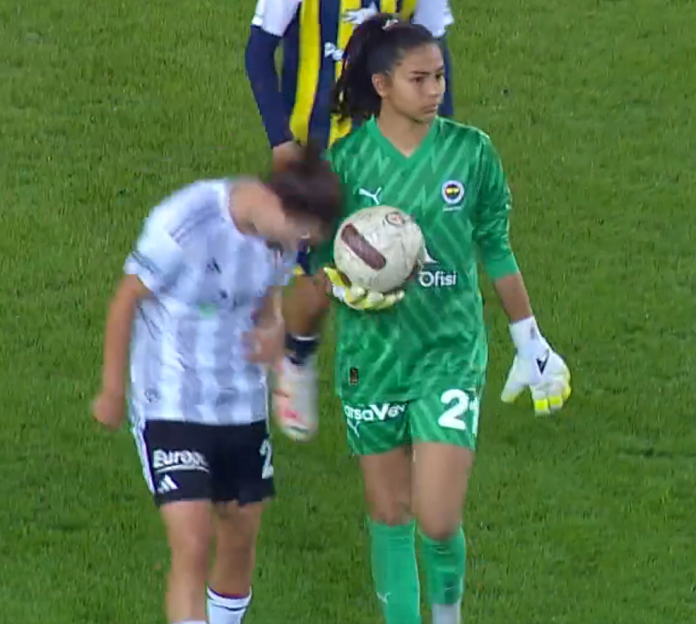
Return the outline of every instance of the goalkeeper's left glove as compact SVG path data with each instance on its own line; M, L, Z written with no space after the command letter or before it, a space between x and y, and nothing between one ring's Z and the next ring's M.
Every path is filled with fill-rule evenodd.
M332 295L342 303L353 309L363 311L379 311L387 309L391 307L403 299L404 294L404 290L399 290L386 294L368 290L361 287L351 285L342 275L337 269L330 267L324 267L323 271L331 283Z
M507 403L513 403L523 391L529 388L531 394L536 415L545 415L561 409L570 396L571 391L569 370L561 356L554 352L539 331L534 316L511 324L509 329L517 351L500 398Z

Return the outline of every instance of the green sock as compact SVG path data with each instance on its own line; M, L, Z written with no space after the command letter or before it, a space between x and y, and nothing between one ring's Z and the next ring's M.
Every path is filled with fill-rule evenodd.
M383 525L370 520L369 525L371 537L371 551L372 569L376 592L387 624L421 624L420 607L420 592L415 547L415 523L397 526Z
M434 540L421 533L423 548L423 560L426 570L428 586L428 598L430 605L439 607L451 605L456 608L450 609L437 609L439 611L457 613L457 619L448 617L442 618L443 622L458 622L459 605L463 596L466 558L466 547L463 529L460 527L458 531L447 540Z

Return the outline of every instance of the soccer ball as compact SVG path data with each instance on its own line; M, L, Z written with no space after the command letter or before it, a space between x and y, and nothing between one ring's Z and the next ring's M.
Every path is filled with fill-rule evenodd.
M385 206L377 206L363 209L353 214L341 224L334 241L334 261L337 269L347 277L353 285L382 293L393 291L403 285L414 273L424 258L425 251L424 238L419 227L411 216L396 208Z

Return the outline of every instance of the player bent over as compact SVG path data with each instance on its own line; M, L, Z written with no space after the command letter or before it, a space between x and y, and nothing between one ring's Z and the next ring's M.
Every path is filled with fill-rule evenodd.
M93 406L95 418L113 430L124 421L125 371L130 353L129 416L146 477L166 528L171 555L166 606L170 624L240 624L249 604L257 534L264 502L274 494L272 453L267 417L267 368L283 356L284 326L279 304L281 286L285 284L301 242L320 242L330 233L340 210L340 186L316 148L304 148L299 159L264 182L253 179L199 181L173 194L151 212L134 250L127 259L124 275L111 302L105 333L102 389ZM214 539L217 553L211 570L209 564L209 549Z
M330 290L342 304L337 313L336 387L343 404L349 447L358 456L365 484L375 589L387 624L421 624L419 582L415 550L415 530L418 526L434 624L459 624L464 587L466 548L462 522L468 484L474 461L488 353L477 267L480 258L510 321L510 330L517 352L502 397L509 402L529 387L538 414L561 408L570 393L568 368L539 332L508 236L511 199L502 164L488 136L479 130L436 116L444 88L442 52L427 29L380 15L357 27L348 45L336 94L336 108L345 117L367 119L359 129L330 147L329 158L344 187L344 216L373 205L394 206L412 215L423 230L427 251L419 276L403 292L383 295L350 287L330 265L332 244L326 244L310 253L310 267L331 281ZM296 437L308 437L316 427L317 417L312 388L312 362L296 350L285 362L283 384L288 400L276 402L275 411L279 424ZM312 335L322 312L305 308L304 318L287 319L289 331ZM312 287L319 292L324 286L318 277Z

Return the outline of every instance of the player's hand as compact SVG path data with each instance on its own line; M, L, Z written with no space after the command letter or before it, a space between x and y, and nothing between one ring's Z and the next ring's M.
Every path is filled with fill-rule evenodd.
M301 152L300 146L294 141L287 141L272 148L272 155L273 169L278 171L283 169L292 161L299 159Z
M571 395L570 374L568 367L560 356L549 348L546 354L540 358L532 358L516 355L506 381L501 397L503 402L512 403L528 388L530 390L535 412L537 416L546 415L561 409Z
M363 311L380 311L390 308L404 298L404 290L399 290L386 294L367 290L361 287L350 285L349 281L336 269L331 267L324 267L323 270L330 283L330 294L342 303L353 309Z
M123 423L125 419L125 398L123 393L106 390L102 390L93 402L92 407L93 417L100 423L107 428L113 431L117 430Z
M534 317L511 324L510 329L513 341L518 349L501 395L502 402L512 403L528 388L531 394L535 413L539 415L546 415L561 409L570 396L571 392L569 369L560 355L554 352L539 331Z

